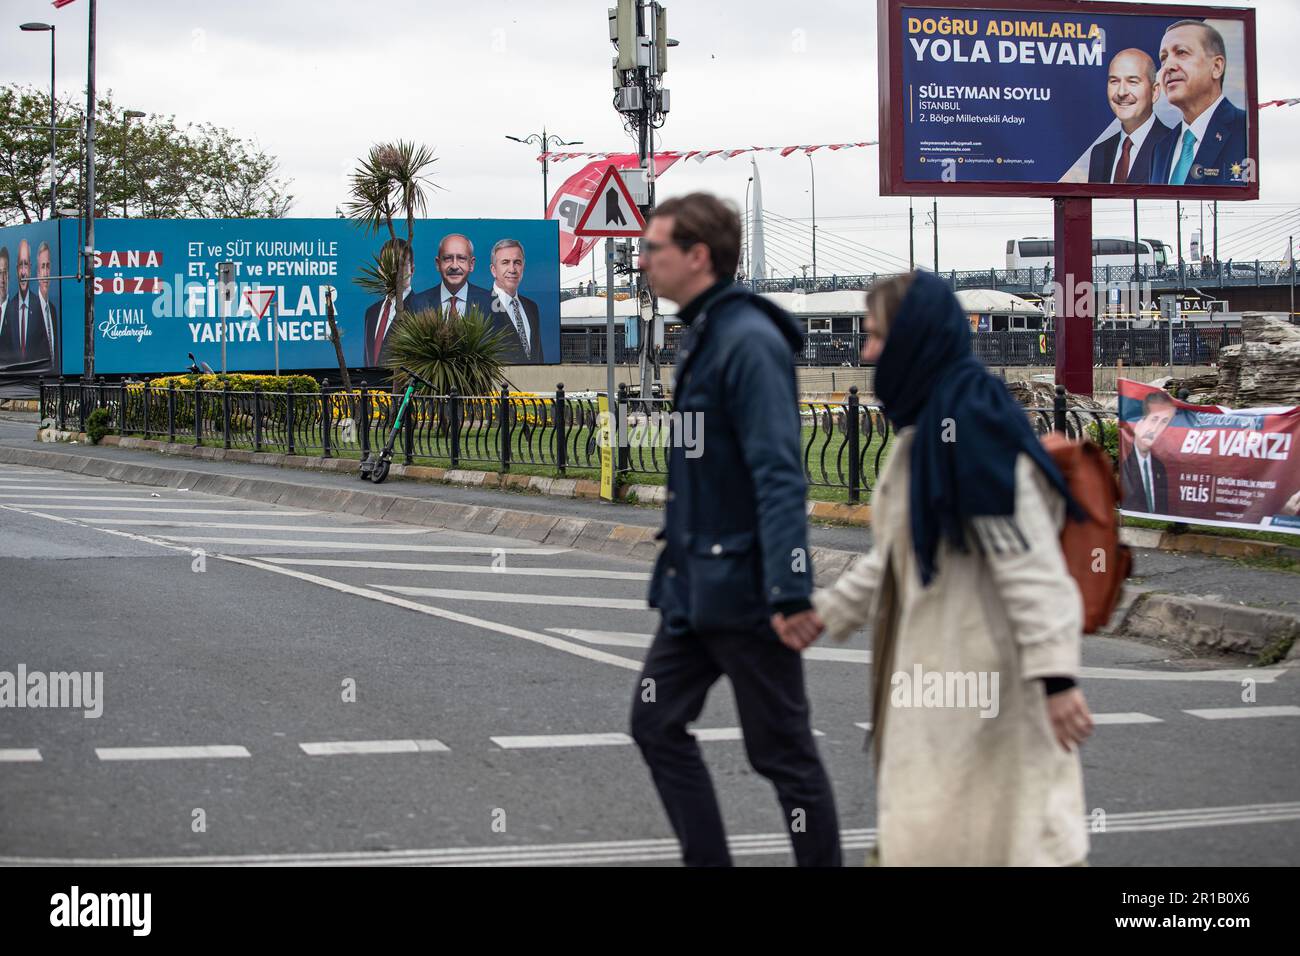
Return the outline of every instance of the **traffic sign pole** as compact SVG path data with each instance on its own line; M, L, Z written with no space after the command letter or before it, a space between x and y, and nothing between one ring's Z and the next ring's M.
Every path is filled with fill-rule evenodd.
M647 223L616 167L609 165L573 230L576 237L605 237L606 277L606 353L609 436L616 436L618 408L616 402L614 356L615 352L615 309L614 304L615 238L640 238L643 234Z
M615 341L615 313L613 288L614 284L615 238L606 238L605 245L607 292L606 352L608 408L610 417L608 421L612 425L617 414L615 399L615 367L614 363ZM611 442L615 433L612 426L608 432Z

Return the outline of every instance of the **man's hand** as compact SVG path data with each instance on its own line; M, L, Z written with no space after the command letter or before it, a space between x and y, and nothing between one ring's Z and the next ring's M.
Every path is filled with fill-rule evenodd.
M1093 720L1081 690L1076 687L1047 696L1048 715L1056 738L1065 751L1070 752L1091 734L1094 726Z
M779 613L772 614L771 625L786 646L798 652L810 645L820 636L825 626L815 609L809 609L787 617Z

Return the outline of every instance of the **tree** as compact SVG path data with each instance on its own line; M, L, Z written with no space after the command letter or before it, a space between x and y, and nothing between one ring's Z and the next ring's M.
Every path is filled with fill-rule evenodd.
M0 224L27 223L47 218L50 214L49 202L50 114L48 93L42 94L29 87L10 84L0 88ZM82 160L81 114L69 100L59 99L56 103L56 133L57 189L60 205L79 206L80 182L80 167Z
M423 216L427 210L427 189L436 188L429 171L436 161L429 147L399 140L394 143L383 143L373 146L350 177L350 195L345 205L347 216L370 235L386 231L389 239L397 239L394 217L404 217L406 247L414 257L414 222L417 215ZM377 295L390 295L400 302L406 279L400 257L376 254L373 267L364 267L356 281L362 288Z
M288 182L278 176L278 160L251 142L212 124L178 126L175 116L152 115L128 122L108 91L97 103L96 132L96 216L121 216L124 201L130 215L154 218L279 218L286 214L293 201ZM49 217L49 93L11 83L0 88L0 223L33 222ZM56 99L56 148L59 206L84 208L84 110L70 98Z
M423 215L427 210L427 190L436 187L429 173L436 160L428 146L398 140L394 143L381 143L373 146L351 175L348 199L345 204L347 216L370 236L385 233L391 241L398 238L394 217L402 217L405 222L405 251L399 251L394 245L387 245L376 252L370 265L362 267L354 282L368 292L381 297L390 297L402 307L414 260L414 224L417 213ZM330 333L341 357L337 328L331 318ZM395 333L406 313L400 310L392 325Z

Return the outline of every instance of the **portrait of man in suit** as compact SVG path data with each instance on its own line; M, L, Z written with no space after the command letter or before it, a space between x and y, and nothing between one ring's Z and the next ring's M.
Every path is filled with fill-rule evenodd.
M1228 63L1223 37L1212 25L1196 20L1181 20L1167 28L1160 44L1160 83L1166 100L1182 113L1183 123L1157 148L1153 158L1152 181L1176 185L1220 185L1245 184L1243 172L1249 153L1245 112L1231 103L1224 95L1224 77Z
M536 302L519 294L519 287L524 274L525 258L523 246L516 240L507 238L497 242L491 251L490 268L494 280L492 316L494 330L503 332L506 346L501 360L507 364L535 364L544 361L540 329L539 309Z
M38 295L44 330L49 349L49 359L51 367L55 370L61 370L60 353L60 341L57 306L53 303L51 290L52 262L52 251L48 242L42 241L38 249L37 261L38 283Z
M366 367L378 367L386 364L387 356L385 349L388 337L399 315L404 311L414 311L411 293L413 277L413 256L409 245L405 239L399 237L386 240L380 251L381 259L391 256L400 256L404 264L405 281L400 302L390 295L371 305L364 314L365 362Z
M11 359L8 344L8 333L7 320L9 296L9 279L10 255L7 246L0 246L0 368L9 364Z
M44 316L36 289L30 282L31 270L31 251L29 242L24 238L18 245L17 266L18 290L9 300L6 310L5 348L9 365L22 366L24 371L41 371L49 368L52 353L45 329Z
M1142 401L1142 417L1133 424L1132 447L1121 468L1122 510L1168 515L1167 471L1164 464L1153 452L1153 446L1174 418L1176 406L1172 398L1165 392L1151 392Z
M491 320L492 294L487 290L468 281L476 263L472 241L462 234L448 234L439 242L436 264L441 280L438 284L417 294L407 311L415 311L430 308L439 308L444 315L465 314L476 306L485 319Z
M1135 48L1121 50L1112 59L1108 67L1107 100L1120 125L1119 131L1091 147L1088 182L1121 184L1128 183L1146 184L1151 181L1152 159L1156 146L1173 132L1155 115L1154 106L1160 95L1155 62L1146 52Z

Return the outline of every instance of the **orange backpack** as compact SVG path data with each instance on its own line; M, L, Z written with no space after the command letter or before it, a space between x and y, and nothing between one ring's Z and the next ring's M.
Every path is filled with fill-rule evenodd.
M1070 439L1057 431L1042 437L1042 443L1062 474L1071 494L1086 514L1085 520L1077 521L1067 517L1060 539L1067 567L1077 583L1083 599L1084 633L1093 634L1107 623L1119 602L1124 582L1131 574L1132 558L1129 548L1120 541L1117 507L1121 498L1112 460L1105 450L1092 441Z

